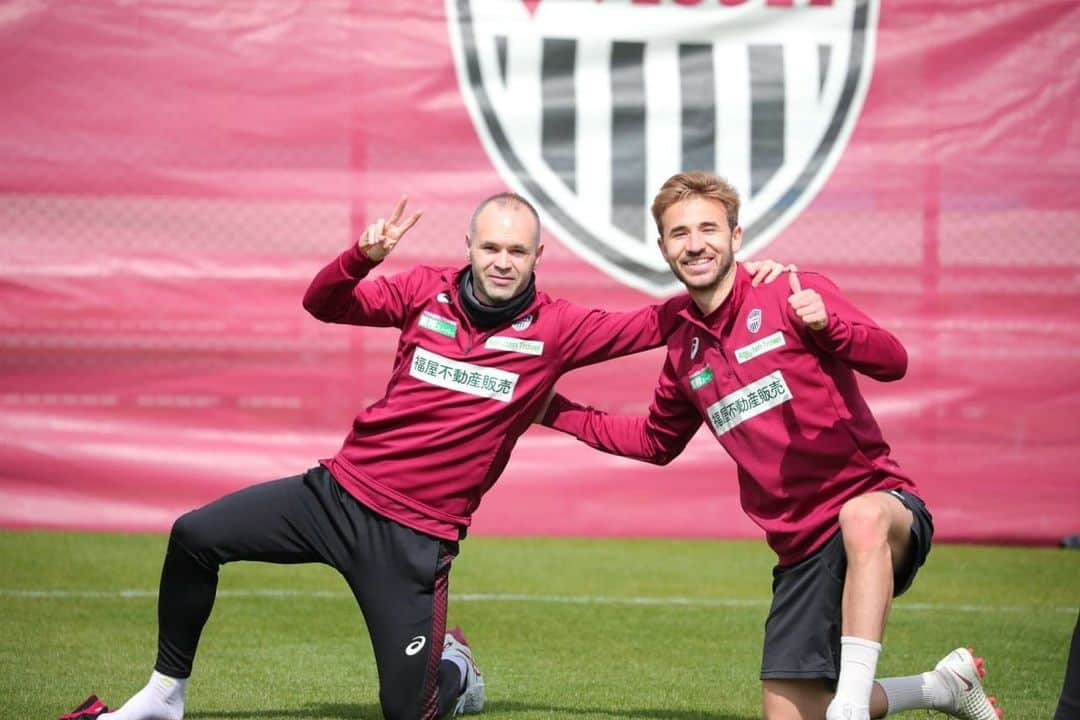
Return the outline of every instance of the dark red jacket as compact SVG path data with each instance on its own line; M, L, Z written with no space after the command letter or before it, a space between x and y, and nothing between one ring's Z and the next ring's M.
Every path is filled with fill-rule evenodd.
M855 370L879 380L897 380L906 372L907 354L900 342L848 301L833 283L819 274L799 272L803 289L812 288L822 296L829 314L828 326L814 333L795 320L788 304L789 283L781 281L752 288L748 273L739 265L732 293L706 318L692 305L683 310L668 340L666 361L647 417L620 417L581 407L557 395L543 423L574 435L598 449L659 464L667 463L683 449L703 422L737 464L742 508L764 531L782 566L797 562L816 550L837 530L839 509L847 499L876 489L916 489L891 456L889 448L858 387Z
M323 461L341 485L362 503L399 523L440 538L456 541L463 533L482 497L500 475L519 436L526 431L560 375L573 368L660 346L678 311L690 304L685 296L635 311L614 313L584 308L537 291L534 302L513 320L486 332L472 326L459 301L457 278L462 268L417 267L401 274L360 281L375 266L354 245L320 271L305 294L304 308L325 322L401 328L401 335L384 397L357 414L351 431L337 455Z

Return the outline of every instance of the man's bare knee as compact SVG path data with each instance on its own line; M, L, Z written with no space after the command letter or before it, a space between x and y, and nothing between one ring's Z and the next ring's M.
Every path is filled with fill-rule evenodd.
M849 550L868 549L881 546L888 540L891 521L891 515L886 504L890 498L879 493L873 493L852 498L842 506L839 516L839 522L845 545Z

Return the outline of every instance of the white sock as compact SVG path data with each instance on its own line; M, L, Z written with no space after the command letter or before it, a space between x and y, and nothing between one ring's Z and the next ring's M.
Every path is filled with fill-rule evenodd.
M920 675L882 679L878 681L885 693L888 703L888 714L914 709L939 709L952 704L952 694L935 670Z
M841 664L835 697L828 707L826 716L827 720L836 720L869 717L869 703L878 659L882 647L880 643L852 636L841 636Z
M154 670L146 686L134 695L117 710L100 716L98 720L183 720L184 700L188 679L178 679L169 677Z

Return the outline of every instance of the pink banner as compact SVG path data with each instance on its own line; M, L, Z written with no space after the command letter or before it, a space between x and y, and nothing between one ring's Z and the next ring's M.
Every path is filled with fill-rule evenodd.
M706 167L731 177L743 192L748 257L770 257L829 274L856 303L903 340L912 358L908 377L898 384L861 383L898 460L920 484L945 540L1050 543L1080 530L1080 436L1080 136L1074 110L1080 103L1080 5L1071 0L916 2L852 0L595 0L479 0L281 3L12 1L0 13L0 526L166 530L178 513L253 482L298 473L336 451L357 408L380 397L395 349L395 331L324 325L304 313L299 299L314 273L404 193L425 216L380 271L464 262L463 239L475 202L505 188L529 195L544 215L546 252L537 279L543 290L585 304L630 309L676 290L656 251L646 205L664 177L683 168ZM533 429L522 439L506 473L475 516L480 533L760 536L739 511L734 467L710 437L700 435L674 464L658 469L602 455L551 431ZM615 411L645 411L662 357L649 353L571 373L559 386L566 395Z

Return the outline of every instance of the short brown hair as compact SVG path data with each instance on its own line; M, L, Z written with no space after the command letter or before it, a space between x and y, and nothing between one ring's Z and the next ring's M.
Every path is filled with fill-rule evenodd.
M734 230L738 223L740 200L738 193L733 186L720 176L706 171L688 171L671 176L663 185L653 201L651 211L659 233L663 236L661 218L668 208L677 203L692 197L701 197L719 201L725 208L730 230Z

